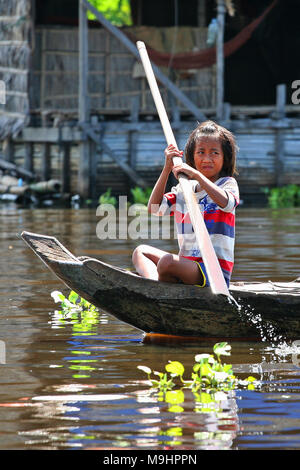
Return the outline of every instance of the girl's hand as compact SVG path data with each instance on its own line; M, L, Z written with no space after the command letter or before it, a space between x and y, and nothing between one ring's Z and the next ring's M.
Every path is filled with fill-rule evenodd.
M178 157L182 159L183 153L183 151L179 151L174 145L170 144L165 150L165 168L166 168L171 172L174 167L173 161L173 157Z
M180 164L182 165L177 165L173 167L173 172L174 176L178 179L178 175L181 173L185 174L190 179L195 179L197 180L199 176L199 171L197 170L185 163Z

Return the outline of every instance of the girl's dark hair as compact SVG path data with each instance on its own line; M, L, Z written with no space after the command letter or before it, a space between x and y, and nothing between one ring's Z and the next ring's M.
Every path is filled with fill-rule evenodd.
M233 176L237 174L236 165L236 156L238 149L234 136L230 131L212 121L205 121L197 126L188 138L185 149L185 158L187 163L195 169L194 154L197 141L202 137L210 137L220 138L224 157L224 161L220 176Z

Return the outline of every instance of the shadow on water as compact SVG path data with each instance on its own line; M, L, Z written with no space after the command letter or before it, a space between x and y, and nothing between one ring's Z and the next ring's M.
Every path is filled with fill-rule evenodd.
M24 230L54 235L76 255L89 255L122 267L130 266L131 252L141 240L98 240L95 231L97 220L94 210L29 210L6 206L0 209L2 231L0 240L2 257L1 287L0 339L6 345L6 362L0 365L0 445L2 449L281 449L299 448L300 380L297 346L269 336L270 324L259 341L232 342L232 354L228 359L233 365L234 373L242 377L253 375L260 381L258 390L238 390L226 393L213 402L197 400L191 392L186 390L175 399L163 400L152 390L137 365L145 365L160 372L169 360L181 360L188 375L191 371L195 354L211 352L213 342L189 343L145 343L141 332L119 321L102 311L89 315L60 315L50 295L53 290L68 291L25 245L16 235ZM234 280L268 280L289 281L299 276L299 210L273 212L268 210L242 209L238 212L236 258ZM155 240L155 244L165 250L176 251L176 242L166 240Z

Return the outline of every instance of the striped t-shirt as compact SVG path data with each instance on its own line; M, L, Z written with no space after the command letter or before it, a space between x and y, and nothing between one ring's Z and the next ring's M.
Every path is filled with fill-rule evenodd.
M206 191L202 190L195 192L196 188L199 183L195 180L190 180L202 213L204 218L205 224L209 234L223 273L228 286L233 268L234 261L235 223L235 209L239 202L239 190L236 180L232 177L221 177L214 183L225 191L228 196L228 202L225 208L219 207L210 197ZM177 228L179 251L180 256L203 263L201 255L187 209L182 191L179 183L178 185L172 188L170 192L165 194L156 214L159 215L174 215Z

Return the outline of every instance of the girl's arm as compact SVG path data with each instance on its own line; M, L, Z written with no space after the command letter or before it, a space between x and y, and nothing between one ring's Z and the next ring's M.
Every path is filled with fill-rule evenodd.
M180 166L173 167L173 173L177 179L177 174L181 172L185 174L190 178L198 181L197 190L199 190L199 184L202 190L203 188L211 198L219 207L224 208L227 206L228 200L228 196L225 190L221 188L211 181L200 172L199 171L184 163Z
M172 144L167 147L165 151L165 163L161 173L153 189L148 202L148 213L156 212L157 208L161 203L165 190L169 175L173 168L173 163L172 158L176 156L177 157L182 157L183 152L178 150Z

